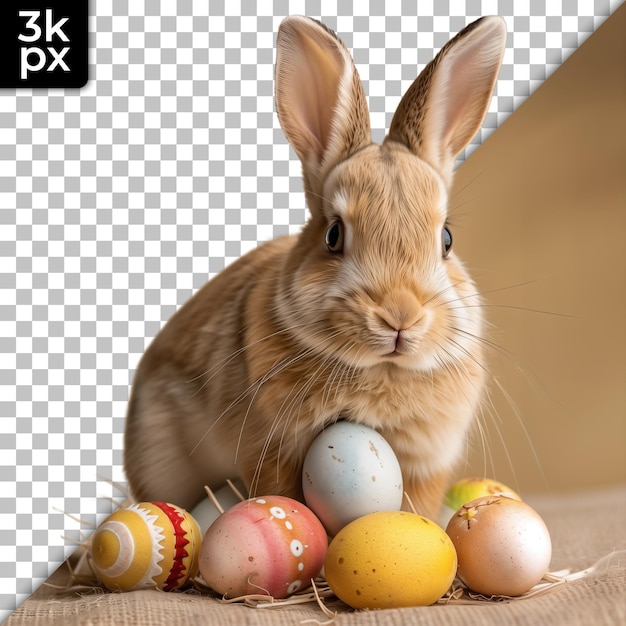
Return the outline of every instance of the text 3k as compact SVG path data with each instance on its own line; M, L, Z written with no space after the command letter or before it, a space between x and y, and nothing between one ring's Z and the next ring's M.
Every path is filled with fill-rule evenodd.
M65 46L60 48L54 45L56 37L62 44L69 43L69 39L63 30L64 25L70 18L64 17L54 22L53 9L45 9L43 25L40 25L42 11L20 10L19 16L26 19L23 31L16 38L26 44L34 44L38 42L39 46L31 45L21 47L20 54L20 79L27 80L29 72L39 72L43 70L50 72L55 71L57 68L68 73L70 69L64 59L71 47Z

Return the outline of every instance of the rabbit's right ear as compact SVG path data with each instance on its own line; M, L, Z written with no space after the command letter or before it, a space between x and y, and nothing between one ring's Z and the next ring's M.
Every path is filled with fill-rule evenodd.
M275 84L277 114L285 135L302 162L305 188L308 192L309 207L313 210L321 194L324 177L331 168L371 141L369 113L363 88L349 52L335 34L322 24L312 19L299 16L289 16L283 20L278 31Z
M488 107L503 57L506 40L506 26L502 17L491 16L477 20L466 27L445 45L438 54L424 69L403 97L391 122L388 139L402 143L417 155L432 165L449 184L451 179L455 157L470 141L480 128Z

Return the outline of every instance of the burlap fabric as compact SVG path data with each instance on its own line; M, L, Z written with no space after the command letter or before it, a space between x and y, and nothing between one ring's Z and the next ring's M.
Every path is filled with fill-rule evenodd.
M541 514L549 528L553 542L552 570L584 570L609 553L614 556L593 575L561 585L546 594L514 601L486 602L458 605L453 604L397 610L355 612L340 604L330 604L338 613L333 623L339 626L394 626L433 625L460 626L497 624L606 626L626 624L626 558L617 551L626 549L626 486L601 490L527 499ZM328 620L316 604L264 609L222 603L219 598L195 593L167 593L155 591L104 593L95 590L82 594L62 592L52 585L63 585L68 579L67 568L62 567L5 622L5 626L148 626L184 624L229 626L262 625L295 625L303 623L323 623Z

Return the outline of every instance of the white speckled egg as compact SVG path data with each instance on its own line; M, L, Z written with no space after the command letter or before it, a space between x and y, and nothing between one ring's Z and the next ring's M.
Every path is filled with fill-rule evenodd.
M191 510L191 514L198 523L201 529L203 536L214 521L222 514L216 507L208 496L202 500ZM216 491L214 494L222 509L226 510L240 502L240 499L229 485L225 485ZM241 481L237 481L233 484L241 493L245 492L245 487Z
M323 523L329 535L333 536L351 521L366 514L382 511L396 511L401 508L403 496L403 484L400 466L393 450L380 433L365 426L346 421L340 421L326 428L311 444L304 461L302 482L305 501Z

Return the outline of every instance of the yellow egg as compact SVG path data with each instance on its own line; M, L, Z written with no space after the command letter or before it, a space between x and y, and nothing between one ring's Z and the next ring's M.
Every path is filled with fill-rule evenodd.
M505 484L490 478L483 478L476 477L472 478L466 478L455 483L448 489L445 495L444 505L441 512L440 523L445 528L452 517L458 510L461 507L468 502L480 497L490 495L506 495L517 500L523 500L518 494Z
M199 525L187 511L174 505L161 502L141 502L124 509L120 509L109 516L96 530L92 539L91 554L94 567L102 583L111 590L129 590L154 587L167 591L182 587L197 574L199 548L202 537Z
M414 513L395 511L373 513L357 519L346 526L334 537L328 549L325 564L326 579L333 592L345 603L356 609L378 609L430 605L437 601L449 588L455 576L457 565L457 558L453 544L442 528L430 520Z

